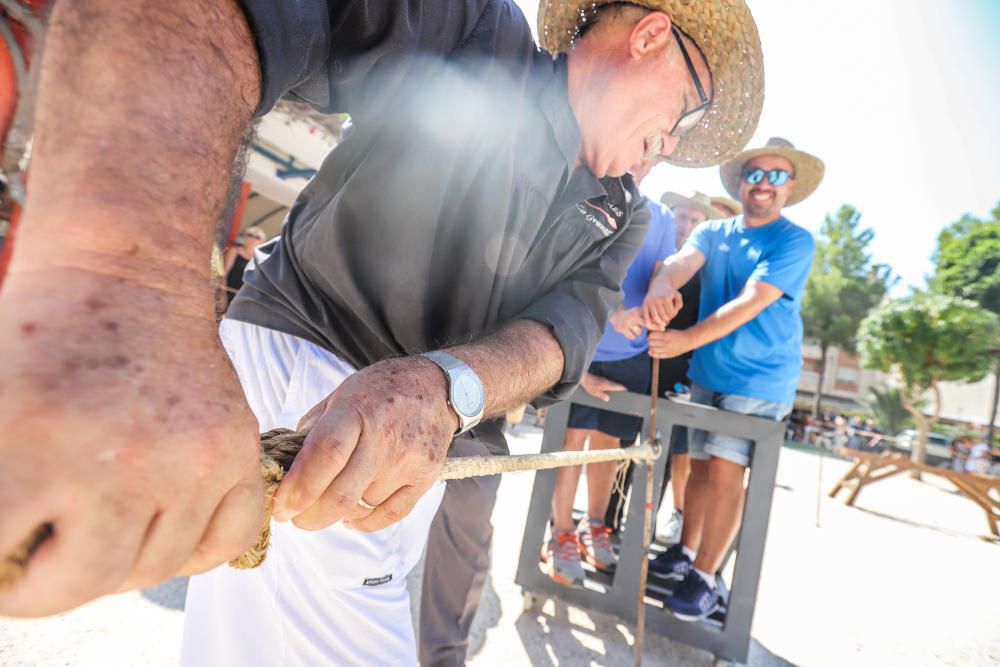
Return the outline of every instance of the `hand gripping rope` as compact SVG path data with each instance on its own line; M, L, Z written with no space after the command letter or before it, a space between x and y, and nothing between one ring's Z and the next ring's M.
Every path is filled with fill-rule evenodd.
M656 404L659 365L654 359L652 369L651 409L648 442L626 448L585 451L566 451L524 455L455 457L446 459L439 479L444 480L548 469L611 461L644 461L647 466L643 542L646 553L650 545L653 502L653 486L652 463L663 451L656 433ZM270 526L273 498L282 477L290 468L305 439L305 434L285 429L276 429L261 434L261 469L265 487L264 517L256 544L228 564L236 569L257 568L266 558L270 537ZM27 539L0 561L0 591L9 586L22 575L32 555L53 533L52 524L42 524ZM648 559L644 558L640 570L640 589L636 633L636 665L641 664L644 618L644 598Z

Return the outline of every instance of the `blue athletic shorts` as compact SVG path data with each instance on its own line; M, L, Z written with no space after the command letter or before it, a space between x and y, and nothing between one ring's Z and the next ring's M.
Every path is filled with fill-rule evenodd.
M610 436L618 438L630 444L637 438L642 425L642 418L612 412L582 405L572 405L569 417L568 428L595 430ZM605 362L593 362L588 369L590 373L624 385L630 391L643 394L649 393L651 374L651 358L644 352L624 360Z

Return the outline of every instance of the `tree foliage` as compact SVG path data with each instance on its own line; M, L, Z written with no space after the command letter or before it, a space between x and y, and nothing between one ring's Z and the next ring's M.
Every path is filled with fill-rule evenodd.
M915 461L924 462L927 434L939 417L941 404L939 384L946 381L975 382L991 371L993 363L990 353L1000 332L1000 318L971 301L943 295L918 293L907 298L884 303L863 320L859 330L859 346L865 367L893 374L901 384L900 398L917 423L919 434L911 455ZM929 419L917 406L917 400L928 391L933 392L935 406Z
M860 228L861 215L854 207L843 204L835 216L826 216L817 239L815 257L803 298L802 314L805 337L818 342L821 349L820 372L814 409L817 415L820 411L823 380L828 348L835 346L853 353L856 349L855 341L860 322L884 297L892 282L891 272L885 265L874 264L868 250L875 233L869 228Z
M1000 202L991 212L991 219L981 219L968 215L944 229L938 237L938 245L934 256L935 272L930 282L932 289L943 293L973 300L989 311L1000 315ZM992 396L985 420L987 424L987 440L991 442L995 430L994 421L1000 396L1000 341L996 341L993 352L994 376Z
M930 283L935 290L974 301L993 313L1000 314L1000 202L991 213L992 219L980 219L968 215L944 229L939 235L937 249L934 256L935 273Z
M895 374L902 382L910 397L915 399L942 381L974 382L984 377L991 369L990 351L994 346L1000 327L997 316L981 308L975 302L943 295L917 293L910 297L887 302L870 314L861 324L859 332L860 349L865 367Z
M891 272L886 266L873 263L868 248L874 236L873 229L860 227L861 215L854 207L843 204L835 216L826 217L817 240L815 258L805 291L802 312L805 336L809 338L853 352L859 324L872 308L882 300L891 285Z

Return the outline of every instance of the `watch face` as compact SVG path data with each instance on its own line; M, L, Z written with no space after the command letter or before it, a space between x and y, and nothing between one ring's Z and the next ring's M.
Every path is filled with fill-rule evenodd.
M484 393L481 383L475 375L470 373L462 373L453 382L451 394L454 407L463 415L470 417L478 415L484 406Z

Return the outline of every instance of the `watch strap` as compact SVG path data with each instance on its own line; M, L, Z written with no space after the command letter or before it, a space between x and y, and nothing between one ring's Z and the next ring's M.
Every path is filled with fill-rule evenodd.
M464 415L454 404L452 400L453 383L456 375L467 372L476 377L482 387L481 381L472 369L463 361L443 351L437 350L421 354L441 368L448 380L448 389L449 395L448 404L459 419L460 425L455 435L459 435L466 432L480 423L483 413L484 404L480 409L479 414L474 416Z

